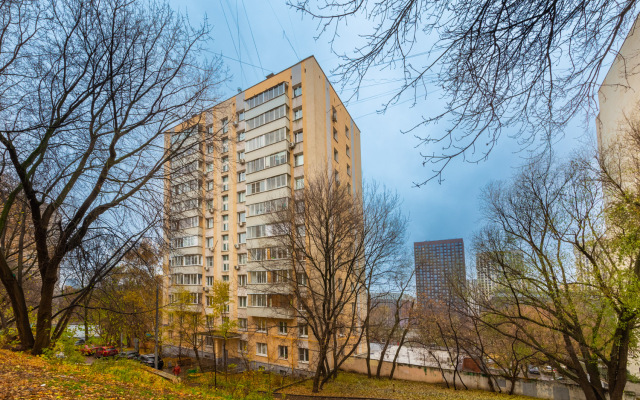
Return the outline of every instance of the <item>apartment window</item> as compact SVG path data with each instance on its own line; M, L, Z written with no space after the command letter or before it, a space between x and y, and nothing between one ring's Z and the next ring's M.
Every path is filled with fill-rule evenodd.
M214 224L214 219L212 218L207 218L206 221L206 227L209 228L213 228Z
M334 172L334 179L336 183L337 184L339 185L340 184L339 173L336 169Z
M213 212L214 206L213 200L211 199L210 199L206 201L206 205L207 209L211 212Z
M207 154L212 154L214 150L214 146L212 145L207 145Z
M278 357L281 359L288 359L288 347L286 346L279 345L278 348Z
M237 259L239 265L245 265L247 262L247 253L240 253L242 254L238 254Z
M228 195L224 195L223 197L222 195L222 211L228 211Z
M246 140L245 139L245 133L246 132L242 131L237 134L237 140L238 142Z
M302 119L303 115L302 108L297 108L299 109L294 110L294 121Z
M244 111L241 111L237 112L237 121L243 121L244 119Z
M244 150L242 151L237 152L237 160L240 161L244 160L245 158L245 154Z
M347 165L346 171L347 169L347 175L350 176L351 176L351 169L350 165Z
M228 235L222 235L222 251L227 251L229 250Z
M223 263L222 268L223 271L225 272L229 271L229 255L223 255L222 258Z
M241 182L245 181L246 177L246 175L245 171L242 171L237 173L237 182Z
M265 343L256 342L256 355L263 356L267 356L267 344Z
M283 151L278 153L256 159L248 162L246 170L247 173L251 173L263 170L269 168L288 163L288 151Z
M246 331L248 328L248 322L246 318L238 318L238 329Z
M347 138L350 138L350 133L349 128L345 126L345 134Z
M206 163L206 171L208 172L212 172L213 170L213 163Z
M287 84L283 82L247 100L246 101L246 105L249 109L253 108L285 93Z
M335 141L338 141L338 133L337 129L333 128L333 137Z
M304 225L301 225L297 226L297 232L298 236L302 236L301 237L305 236L306 232L305 226Z
M239 212L237 215L237 219L238 223L245 223L246 221L246 212Z
M305 188L304 187L304 178L302 177L295 179L295 188L296 190Z
M251 302L251 306L254 307L267 307L267 295L265 294L251 294L250 296Z
M229 119L225 118L221 120L222 130L223 133L227 133L228 131L228 120Z
M270 200L262 202L249 205L249 212L251 216L254 216L266 214L273 212L284 210L288 207L288 198L280 198L278 199Z
M229 216L227 215L223 215L222 218L222 231L228 231L229 229Z
M299 143L303 142L303 131L299 131L294 134L294 137L295 143Z
M229 183L228 183L229 181L228 176L223 176L222 179L222 191L228 191Z
M247 285L247 275L238 275L237 279L238 281L238 286L243 287Z
M206 276L206 286L213 286L214 278L213 276Z
M229 171L229 161L228 156L226 156L221 159L222 163L222 172L226 172Z
M302 95L302 90L301 86L298 86L293 89L293 98L298 97Z
M350 152L350 148L347 144L346 149L346 154L350 159L351 155Z
M250 140L246 144L246 150L247 152L255 150L284 140L288 137L286 128L280 128L276 130L259 136Z
M305 348L298 348L299 358L299 362L306 363L310 362L309 361L309 350Z
M267 283L267 272L265 271L253 271L249 274L251 274L251 280L252 284L256 284Z
M294 155L294 165L297 166L302 166L304 163L303 154L296 154L298 155Z
M214 246L214 242L213 237L207 237L206 240L206 247L211 248L215 247Z
M207 182L207 189L208 191L212 191L214 188L214 183L212 180Z
M243 244L246 243L246 233L244 232L242 232L237 234L238 242L239 244Z
M202 302L202 294L200 293L190 293L189 299L191 304L201 304Z
M246 340L239 340L238 343L238 352L242 354L245 353L247 353L248 349L248 341Z
M229 282L229 276L227 275L222 275L222 281L225 282Z
M264 125L268 123L287 116L287 105L282 105L257 116L246 121L247 129L253 129Z
M338 156L338 152L335 148L334 151L334 161L338 162L339 161Z
M288 331L288 329L286 321L279 321L278 324L278 333L282 335L286 335Z
M267 323L266 319L257 319L256 322L256 331L262 333L266 333L267 331Z
M308 326L309 325L302 323L298 325L298 335L301 337L308 337Z
M307 284L307 276L305 272L298 272L297 275L298 285L302 286L306 286Z
M244 203L245 201L245 191L240 191L242 192L237 192L237 202L240 203Z
M246 308L247 306L247 297L245 296L238 296L238 308Z
M229 151L229 140L227 139L223 139L222 142L222 153L225 153Z

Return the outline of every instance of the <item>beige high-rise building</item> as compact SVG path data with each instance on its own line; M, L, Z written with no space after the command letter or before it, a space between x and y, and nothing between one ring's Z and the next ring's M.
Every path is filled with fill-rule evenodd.
M599 106L599 112L596 122L598 145L601 151L609 148L628 128L627 119L640 119L640 18L637 18L604 79L598 92Z
M224 101L202 115L196 116L167 135L166 147L180 140L198 142L194 149L169 167L175 174L166 185L170 217L169 238L172 249L165 259L166 299L175 302L175 293L187 292L193 311L209 314L210 294L216 280L229 282L231 300L223 317L237 321L237 326L225 340L202 331L204 357L211 357L215 344L217 357L222 357L224 343L228 357L250 359L254 366L264 366L287 372L308 370L313 361L314 341L308 328L299 321L287 293L273 293L272 277L260 268L253 253L272 259L288 256L264 247L264 236L268 236L268 212L304 186L305 178L322 170L334 175L355 194L361 192L360 132L314 57L309 57ZM178 345L177 333L171 329L171 314L165 316L165 345Z

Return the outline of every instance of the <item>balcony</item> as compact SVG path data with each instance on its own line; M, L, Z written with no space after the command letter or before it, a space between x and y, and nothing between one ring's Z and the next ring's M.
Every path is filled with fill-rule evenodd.
M266 318L279 319L292 319L296 317L296 310L292 307L256 307L249 306L247 309L247 316L254 317Z

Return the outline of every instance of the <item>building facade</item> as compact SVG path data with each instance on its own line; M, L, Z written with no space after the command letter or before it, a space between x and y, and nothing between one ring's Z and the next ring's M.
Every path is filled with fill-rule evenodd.
M455 297L451 285L466 284L466 275L463 239L450 239L446 240L414 242L414 253L416 273L416 289L418 302L423 305L431 303L440 303L445 304Z
M314 57L310 57L279 73L270 75L262 82L217 105L211 110L177 127L167 135L165 146L169 148L179 141L196 140L195 150L173 162L169 169L188 172L172 176L166 185L170 222L168 237L172 249L164 261L167 280L166 299L175 303L177 292L186 293L193 310L211 318L211 292L216 281L229 282L230 300L217 324L230 320L237 322L229 335L198 333L202 338L205 357L210 356L216 346L216 355L250 360L254 366L263 366L283 372L308 370L313 362L314 342L309 330L298 318L289 293L274 293L277 276L262 269L261 262L289 257L288 253L268 245L269 229L269 213L286 204L295 191L304 188L305 178L319 172L330 173L356 195L361 192L360 132ZM165 342L175 345L178 340L170 313L165 318Z
M502 291L509 291L509 285L515 284L514 280L517 280L520 273L524 273L524 258L522 253L517 251L502 251L497 253L487 252L481 252L476 254L477 287L485 296L490 297L497 295Z

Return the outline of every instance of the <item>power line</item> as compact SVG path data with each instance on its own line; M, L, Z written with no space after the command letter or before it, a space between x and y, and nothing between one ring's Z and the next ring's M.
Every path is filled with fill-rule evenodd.
M271 4L270 0L267 0L268 3L275 17L283 32L283 34L285 38L289 44L295 55L297 60L301 60L297 53L288 36L286 33L286 31L278 17L277 13L276 13Z
M242 4L245 14L246 19L248 23L249 28L252 39L256 53L259 63L260 67L264 74L264 68L262 68L262 65L259 53L255 39L254 35L252 31L251 23L249 20L248 15L245 4L244 5L244 0L242 0Z

